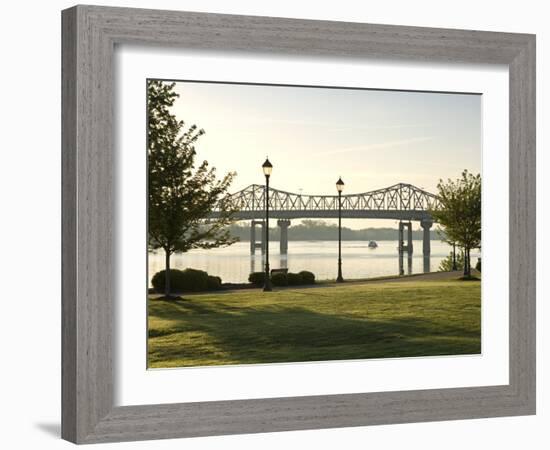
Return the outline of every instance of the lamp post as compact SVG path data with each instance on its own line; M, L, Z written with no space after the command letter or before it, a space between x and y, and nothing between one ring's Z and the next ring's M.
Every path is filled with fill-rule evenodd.
M338 275L336 281L339 282L343 282L342 271L341 246L341 211L342 205L341 198L342 192L344 188L344 183L340 176L336 184L336 188L338 192Z
M272 287L270 278L269 257L269 181L273 166L270 162L266 156L266 159L262 166L263 172L265 176L265 219L266 223L265 228L265 258L266 256L265 265L265 281L263 291L272 291Z

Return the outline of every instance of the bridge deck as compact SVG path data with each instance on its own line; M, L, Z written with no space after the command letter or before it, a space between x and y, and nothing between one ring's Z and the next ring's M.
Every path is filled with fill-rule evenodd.
M342 209L342 218L355 219L383 219L421 221L427 221L431 220L431 216L428 211L410 210L346 210ZM330 219L338 218L338 210L270 210L270 217L274 219L300 219L307 218ZM265 210L256 209L252 211L248 210L237 211L233 216L239 220L248 220L261 219L265 218ZM210 217L215 218L219 216L219 212L213 212Z

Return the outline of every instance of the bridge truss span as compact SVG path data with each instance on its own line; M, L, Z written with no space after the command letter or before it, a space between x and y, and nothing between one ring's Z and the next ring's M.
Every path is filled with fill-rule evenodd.
M438 201L435 195L409 184L400 183L389 187L363 193L342 195L342 217L349 218L372 218L406 220L432 220L428 211L438 206ZM334 218L338 216L338 195L319 195L299 194L276 189L270 187L269 198L270 215L275 218L287 219L294 218ZM253 184L242 190L233 194L226 198L223 207L233 209L237 218L245 220L249 219L262 218L265 213L265 186Z
M411 267L413 249L411 221L419 221L423 230L422 247L424 259L424 272L430 272L430 232L433 222L430 212L440 206L437 196L410 184L400 183L389 187L362 193L341 195L342 204L341 213L342 218L369 219L391 219L399 221L398 247L400 264L399 271L403 275L403 255L407 252L409 272ZM277 220L277 225L280 229L280 254L288 254L288 229L292 219L315 218L330 219L339 217L339 195L305 195L269 188L269 203L270 217ZM265 218L265 186L253 184L225 198L216 210L212 212L211 217L216 217L223 211L232 210L236 220L251 220L250 249L252 256L259 247L264 254L266 229ZM256 242L256 225L262 226L260 243ZM405 227L407 231L407 244L405 245Z

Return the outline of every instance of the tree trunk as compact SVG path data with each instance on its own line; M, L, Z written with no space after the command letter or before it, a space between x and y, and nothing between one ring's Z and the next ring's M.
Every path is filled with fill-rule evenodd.
M165 249L165 297L169 298L170 296L170 253L169 251Z
M464 277L470 277L471 275L470 256L470 248L465 248L464 263Z

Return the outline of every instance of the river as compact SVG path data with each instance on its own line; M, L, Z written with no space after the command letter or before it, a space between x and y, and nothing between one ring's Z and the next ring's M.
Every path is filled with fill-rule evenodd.
M249 273L253 271L262 271L263 259L258 248L255 256L251 258L249 242L238 242L228 247L207 250L197 249L185 253L173 254L171 258L171 267L178 269L192 268L204 270L210 274L220 276L224 282L238 283L247 281ZM279 255L279 241L270 242L270 268L288 268L290 272L298 272L302 270L308 270L314 273L317 279L335 279L337 274L337 241L289 241L288 255ZM343 276L348 279L395 275L399 274L397 241L378 241L378 248L370 249L367 241L342 241ZM436 271L440 263L451 251L451 247L442 241L431 240L430 271ZM149 252L148 274L150 279L158 271L164 268L164 251ZM419 273L423 272L422 240L414 240L411 273ZM472 251L471 259L474 266L479 254ZM406 254L404 260L404 271L408 272Z

